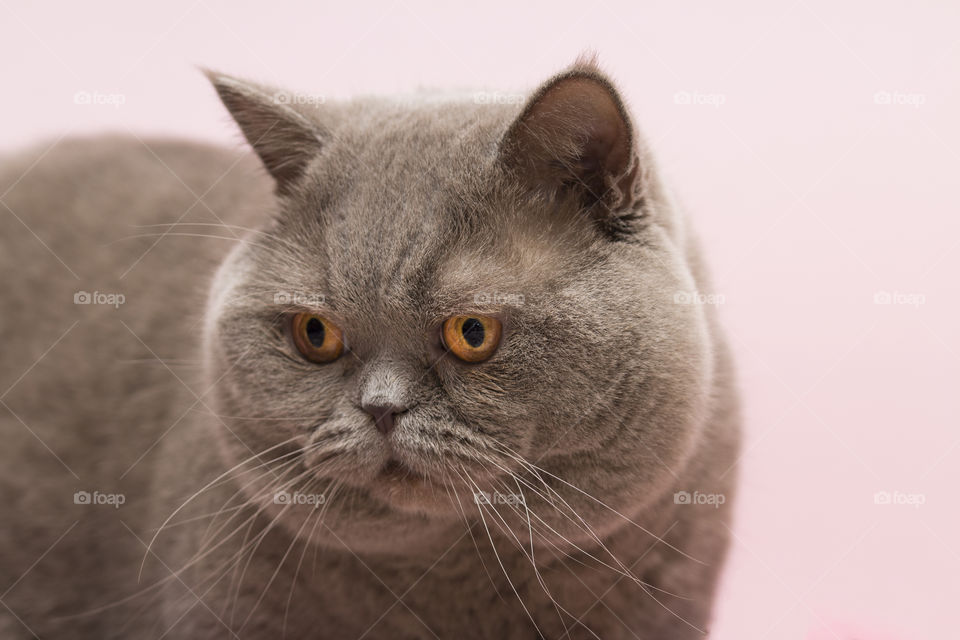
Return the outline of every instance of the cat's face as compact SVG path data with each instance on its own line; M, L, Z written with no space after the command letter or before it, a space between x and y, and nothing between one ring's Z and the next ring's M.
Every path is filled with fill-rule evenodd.
M526 532L526 509L536 514L543 538L584 540L593 535L575 521L581 516L597 534L624 524L625 516L653 500L684 463L705 405L710 373L710 349L700 308L675 303L675 294L693 288L682 251L671 242L671 220L637 145L635 134L612 88L594 69L579 67L548 82L523 108L453 103L416 107L364 102L298 112L269 101L272 93L216 75L213 83L278 184L278 210L225 261L212 290L206 333L207 364L225 453L231 466L242 462L236 479L249 498L296 532L356 549L401 550L427 538L431 526L457 526L457 518L502 517L504 525Z

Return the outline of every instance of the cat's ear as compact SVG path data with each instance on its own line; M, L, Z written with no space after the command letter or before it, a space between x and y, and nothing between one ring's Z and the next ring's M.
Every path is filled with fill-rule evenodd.
M261 86L208 70L204 71L225 106L239 126L244 136L275 180L278 193L285 194L303 173L307 165L320 151L322 145L319 127L289 105L282 92L273 92Z
M581 60L540 87L528 101L501 141L501 160L509 171L529 186L552 198L574 196L607 235L621 239L633 231L641 214L644 173L640 164L635 131L618 92L591 60Z

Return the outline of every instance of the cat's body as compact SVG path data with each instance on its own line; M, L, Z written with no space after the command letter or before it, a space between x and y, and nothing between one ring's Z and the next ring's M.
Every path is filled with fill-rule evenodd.
M649 166L637 172L624 156L622 169L644 184L635 200L628 184L608 211L629 213L614 221L558 198L532 198L504 176L533 174L538 191L557 163L540 172L531 159L500 161L542 141L545 130L529 122L538 142L516 143L518 107L481 105L394 106L377 100L328 107L315 139L302 139L300 115L266 125L246 86L215 75L214 82L273 176L262 175L256 157L189 143L118 138L63 141L4 161L0 176L3 285L0 291L2 438L0 565L0 637L101 637L246 638L517 637L685 638L705 631L728 536L738 424L730 361L709 307L676 303L707 284L693 241ZM294 362L275 319L291 303L324 309L345 328L349 353L330 365ZM472 305L504 318L504 341L488 363L464 365L434 347L432 322ZM393 432L382 434L354 406L391 392L406 395ZM73 304L79 291L123 294L123 305ZM76 491L122 494L123 505L74 503ZM558 210L554 221L525 222L523 207ZM323 505L277 503L278 492L322 499ZM720 497L721 504L683 504L676 492ZM311 167L276 159L278 151L303 152ZM594 70L581 68L565 80L605 82ZM448 466L437 472L424 451L438 451ZM493 492L492 504L474 504L475 490ZM385 471L397 458L413 479ZM305 466L323 470L286 486ZM505 295L509 309L489 306ZM596 94L577 109L599 105Z

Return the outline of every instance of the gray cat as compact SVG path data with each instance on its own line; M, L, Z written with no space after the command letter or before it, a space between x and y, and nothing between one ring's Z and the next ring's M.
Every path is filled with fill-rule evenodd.
M69 139L4 159L0 174L1 438L0 638L698 638L708 633L713 595L728 541L739 424L731 363L711 306L697 303L710 286L685 218L669 195L615 88L591 61L580 61L541 86L524 104L429 98L309 104L290 94L215 73L207 74L255 155L187 142L116 137Z

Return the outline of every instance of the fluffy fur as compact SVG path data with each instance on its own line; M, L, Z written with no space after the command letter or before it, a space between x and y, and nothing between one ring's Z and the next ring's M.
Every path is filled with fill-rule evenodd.
M286 637L695 638L705 634L727 543L739 422L730 361L710 306L677 303L709 286L684 217L666 191L615 87L591 62L582 61L547 82L523 105L364 100L308 107L277 98L278 91L211 72L210 80L256 154L241 154L193 143L115 137L65 141L6 159L0 172L3 363L0 372L2 440L0 556L0 627L5 637L143 638ZM442 319L467 312L494 315L504 323L502 343L490 361L466 365L447 352L439 338ZM301 359L288 336L288 317L298 309L320 312L343 328L349 349L338 361L321 366ZM361 405L384 401L403 408L393 432L383 435ZM124 294L122 306L72 304L77 291ZM76 491L123 495L123 506L73 503ZM678 504L677 491L722 496L722 504Z

